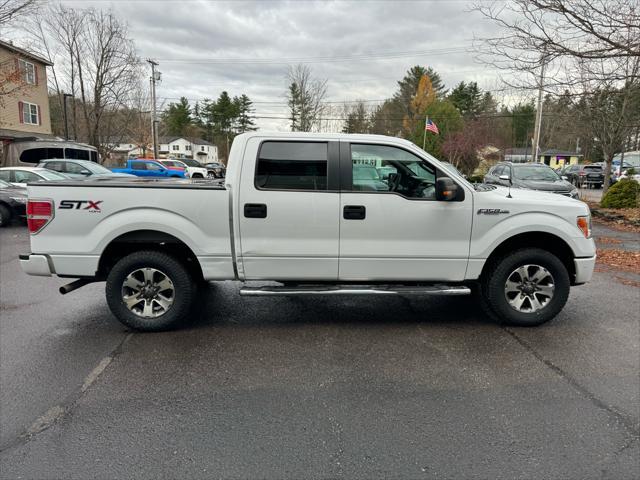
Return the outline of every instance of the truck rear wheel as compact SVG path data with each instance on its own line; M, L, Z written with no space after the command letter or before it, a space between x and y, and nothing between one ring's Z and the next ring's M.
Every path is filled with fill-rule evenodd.
M545 250L534 248L525 248L506 255L492 265L484 275L480 285L486 297L488 305L502 323L517 326L538 326L554 318L562 309L567 302L570 286L569 274L564 264L556 256Z
M175 328L188 317L195 293L195 288L193 280L185 266L173 257L159 251L140 251L128 255L119 260L109 273L106 282L106 297L110 309L119 321L130 328L142 331L157 331Z

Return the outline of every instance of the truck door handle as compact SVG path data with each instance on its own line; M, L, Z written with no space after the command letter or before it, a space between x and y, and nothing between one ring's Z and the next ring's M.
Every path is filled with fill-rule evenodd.
M264 204L252 204L248 203L244 205L244 216L247 218L267 218L267 206Z
M366 207L359 205L345 205L343 209L343 218L347 220L361 220L365 219L366 215Z

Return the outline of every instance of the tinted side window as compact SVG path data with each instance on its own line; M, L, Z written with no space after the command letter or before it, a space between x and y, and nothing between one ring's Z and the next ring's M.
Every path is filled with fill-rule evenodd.
M15 180L11 180L11 171L9 170L3 170L1 171L0 172L0 180L2 180L6 182L10 182Z
M51 158L63 158L63 148L34 148L23 151L20 156L20 161L27 163L32 163L36 164L43 160Z
M66 148L65 151L65 157L63 158L74 159L89 160L90 158L90 152L87 150L76 149L70 148Z
M352 174L352 189L356 191L379 192L394 192L409 198L435 199L435 188L436 172L434 168L424 160L407 151L400 148L385 145L351 144Z
M131 168L135 170L146 170L146 163L144 162L131 162Z
M327 190L328 143L282 142L269 141L262 144L258 157L255 181L255 187L262 189L299 190Z
M69 173L76 174L81 174L82 172L86 171L86 168L78 164L70 162L66 162L65 161L66 167L65 171Z
M150 162L146 164L146 169L149 170L158 171L163 169L163 167L158 164L151 162Z
M493 176L499 177L502 173L504 169L504 167L503 165L499 165L495 167L492 173Z
M50 170L52 170L60 172L64 172L63 163L61 162L55 161L51 161L53 162L45 162L44 167Z

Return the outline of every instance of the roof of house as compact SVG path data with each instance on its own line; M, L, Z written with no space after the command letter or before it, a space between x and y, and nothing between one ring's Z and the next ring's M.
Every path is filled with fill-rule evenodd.
M504 152L505 155L532 155L533 153L533 149L529 147L525 147L527 148L515 148L505 149Z
M574 151L561 150L557 149L548 149L541 152L540 155L546 156L550 156L554 155L558 156L581 156L583 155L579 153Z
M49 66L53 66L52 62L38 55L32 53L26 50L16 46L11 43L6 41L0 40L0 47L11 51L19 55L36 61L42 64Z
M198 145L207 145L214 146L214 144L206 140L199 138L195 137L175 136L162 136L157 140L162 144L169 144L177 140L182 139L186 140L193 144Z

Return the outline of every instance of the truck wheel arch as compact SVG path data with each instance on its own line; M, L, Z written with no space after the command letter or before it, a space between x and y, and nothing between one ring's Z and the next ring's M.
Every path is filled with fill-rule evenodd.
M572 281L575 276L575 267L574 260L575 256L572 249L563 239L556 235L546 232L536 231L517 234L502 241L492 252L487 259L482 269L481 277L488 270L490 265L507 253L523 248L529 247L542 249L547 251L559 258L565 266Z
M195 280L202 280L203 274L201 267L196 255L188 245L178 238L168 233L154 230L134 230L122 234L110 241L101 254L98 266L98 277L106 277L113 266L123 257L137 251L146 250L154 250L167 253L181 262L187 267Z

